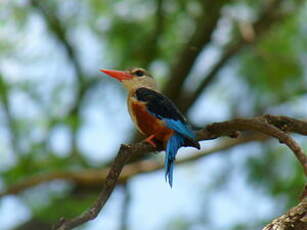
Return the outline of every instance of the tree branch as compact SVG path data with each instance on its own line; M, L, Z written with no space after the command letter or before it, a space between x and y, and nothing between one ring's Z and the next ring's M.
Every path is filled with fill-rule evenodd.
M165 89L163 91L167 96L174 100L179 97L183 83L188 74L192 68L193 64L205 45L209 43L213 32L216 27L218 21L220 17L220 10L229 0L210 1L210 7L204 7L203 13L199 18L196 27L195 31L179 55L179 57L172 67L170 77L167 84Z
M81 85L83 82L84 75L75 50L68 38L67 32L65 27L60 19L55 13L50 10L49 11L46 7L46 2L44 3L38 0L30 0L32 7L36 9L41 15L44 19L46 23L48 28L52 34L58 41L61 45L62 44L76 73L76 76Z
M75 48L69 39L67 29L61 20L56 13L46 7L46 2L44 3L38 0L31 0L30 2L32 7L36 9L41 15L45 21L48 28L51 33L63 47L68 57L72 67L75 73L76 80L76 85L74 88L76 92L75 100L67 112L67 116L75 120L70 124L71 136L71 155L78 155L77 142L77 136L79 120L79 115L82 104L86 94L93 86L95 86L98 80L98 77L85 78L85 74L83 71ZM57 122L52 122L53 127ZM53 120L60 121L57 119L51 119Z
M283 120L285 123L289 122L289 128L287 124L283 126L284 130L279 129L279 127L274 126L274 123L270 123L272 120L281 122L283 117L281 117L270 115L266 115L250 119L236 119L229 121L219 123L215 123L206 127L208 132L204 135L210 135L214 133L218 136L227 134L227 132L229 136L230 134L236 131L243 131L250 130L257 131L266 135L274 137L284 144L288 146L293 152L303 168L305 175L307 175L307 158L300 146L284 131L294 131L294 128L300 127L299 131L302 132L302 128L307 128L306 126L307 122L300 121L297 123L295 122L299 121L295 119Z
M245 131L250 130L259 132L276 138L282 143L286 144L295 154L302 166L306 175L307 175L307 158L300 146L287 134L282 130L272 124L269 123L270 120L266 119L266 116L263 116L250 119L236 119L229 121L217 123L213 123L200 131L198 136L199 140L210 139L214 139L221 136L231 136L235 137L238 136L238 131ZM120 174L124 166L131 156L137 154L144 154L153 151L153 147L145 142L141 142L134 145L121 145L118 153L104 182L103 188L97 199L90 209L89 209L79 216L67 220L62 218L56 226L55 224L55 229L60 230L64 230L71 229L91 220L97 216L110 196L116 185ZM285 129L288 131L295 131L294 128L298 125L290 125ZM307 129L307 122L300 121L300 127L303 126ZM297 120L291 118L291 123L295 123ZM280 117L276 117L277 120L283 119Z
M5 80L1 74L0 75L0 101L1 101L3 105L3 109L7 123L8 131L9 129L10 141L11 147L15 156L19 156L20 155L20 151L18 139L18 132L14 118L11 109L9 99L9 92L8 88L10 87Z
M255 35L252 40L246 40L243 35L238 39L229 43L231 44L227 47L226 47L224 52L218 61L214 65L192 93L188 92L181 92L179 97L176 101L180 109L185 113L197 100L197 99L204 91L217 77L219 72L228 62L232 58L236 55L243 49L256 44L261 40L266 32L273 26L282 22L287 17L293 13L286 10L286 12L281 10L280 6L282 2L281 0L273 0L267 5L257 21L252 25L250 25Z
M242 50L242 49L247 43L241 41L231 45L222 55L220 59L215 64L206 76L197 86L194 92L190 93L188 92L184 92L180 94L180 97L174 102L179 105L180 110L186 113L191 106L197 101L197 99L202 93L215 79L218 75L218 72L226 65L228 61Z
M114 189L117 183L118 178L124 166L129 159L132 154L140 154L149 150L153 150L152 147L145 143L141 142L134 145L134 146L130 145L126 145L122 144L116 157L106 178L104 183L103 188L97 199L92 206L92 207L82 214L74 218L67 220L63 218L59 221L59 223L54 226L54 229L61 230L71 229L80 225L88 221L93 219L97 216L104 205L110 196Z
M305 190L301 202L299 202L299 204L292 208L285 214L275 219L269 224L262 229L265 230L306 230L307 228L307 186L305 186Z
M110 169L109 167L102 169L89 169L80 171L70 172L67 171L63 172L54 172L47 174L39 175L31 177L13 185L3 192L0 193L0 197L7 195L20 193L25 190L38 185L44 183L56 180L64 180L72 182L75 186L97 187L97 186L101 187L106 178L108 172ZM187 163L193 162L199 159L218 152L224 151L242 144L248 143L254 141L264 141L268 139L267 136L256 134L254 135L245 135L239 138L225 140L216 146L211 148L207 148L203 151L198 151L191 155L183 158L176 161L176 165L179 165ZM118 179L118 184L123 184L131 178L140 174L154 172L160 170L164 168L163 162L159 162L154 160L144 160L128 164L126 166L123 170Z
M123 198L121 211L120 216L120 221L119 219L120 225L119 230L128 230L128 223L130 211L131 197L131 193L129 188L129 184L128 183L124 183L122 186L123 194Z
M154 26L153 30L150 34L150 36L146 39L145 44L145 46L140 46L138 50L137 51L138 54L142 56L142 58L140 58L141 62L141 64L145 67L143 68L148 68L149 64L159 55L159 40L164 30L165 19L164 4L164 0L156 0L156 11L154 21Z

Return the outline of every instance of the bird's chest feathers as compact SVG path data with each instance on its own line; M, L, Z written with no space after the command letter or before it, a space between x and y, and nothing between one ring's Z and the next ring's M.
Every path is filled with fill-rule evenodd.
M139 101L133 96L129 96L128 99L128 103L129 113L132 119L140 132L147 135L152 134L157 125L160 125L160 120L155 117L149 113L146 107L146 103Z
M161 120L150 114L147 109L146 104L145 102L138 101L133 95L129 95L128 100L128 106L130 115L137 127L140 132L146 135L150 135L155 134L158 139L164 139L164 136L168 136L170 134L171 130L166 127L164 122Z

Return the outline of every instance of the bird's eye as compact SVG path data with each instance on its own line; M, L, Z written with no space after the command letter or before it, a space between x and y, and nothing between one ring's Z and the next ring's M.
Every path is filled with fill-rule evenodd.
M140 77L144 76L144 72L140 70L138 70L134 72L135 75L139 77Z

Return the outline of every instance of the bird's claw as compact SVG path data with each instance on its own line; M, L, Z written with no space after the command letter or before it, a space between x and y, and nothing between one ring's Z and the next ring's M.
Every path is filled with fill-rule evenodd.
M156 137L153 135L151 135L145 139L146 142L150 144L154 147L156 148L158 146L156 144L152 139Z

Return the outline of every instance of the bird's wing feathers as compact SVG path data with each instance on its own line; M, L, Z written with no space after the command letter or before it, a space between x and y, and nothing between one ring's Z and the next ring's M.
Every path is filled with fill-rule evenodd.
M146 103L147 108L150 113L159 119L165 121L168 128L172 129L184 136L191 139L195 139L195 135L189 127L184 117L180 112L172 101L165 96L153 90L143 87L136 90L136 96L138 100Z

